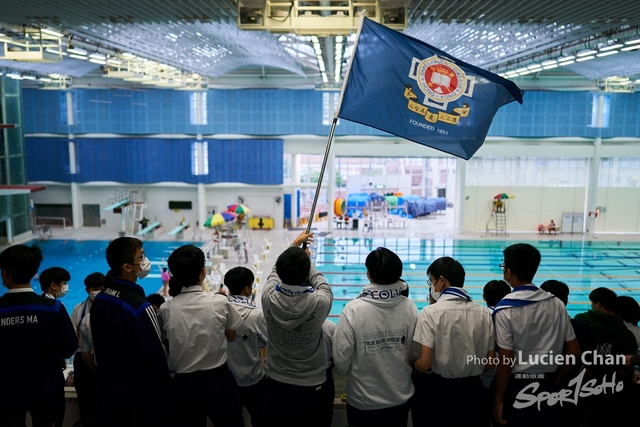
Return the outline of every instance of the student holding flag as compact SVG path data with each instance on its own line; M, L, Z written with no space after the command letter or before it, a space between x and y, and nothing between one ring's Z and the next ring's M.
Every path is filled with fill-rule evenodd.
M420 372L433 371L426 393L427 401L415 402L411 411L429 411L419 419L428 419L429 427L464 427L485 426L489 424L488 415L484 416L484 389L480 376L485 369L485 363L495 357L494 344L494 330L491 314L486 308L473 302L468 292L464 289L465 270L459 262L449 257L442 257L432 262L427 271L431 295L436 302L424 307L418 318L414 340L422 345L419 359L415 361L414 368Z
M517 394L529 386L528 393L538 395L544 392L552 392L557 381L573 366L569 363L559 366L555 364L555 358L549 355L573 355L576 361L581 353L564 304L552 294L536 287L532 282L541 261L540 251L528 244L519 243L509 246L503 252L505 261L499 266L503 272L503 279L513 288L513 292L502 299L496 306L493 313L499 354L496 376L496 384L493 408L493 415L498 423L513 426L550 427L556 425L555 408L547 403L514 406ZM538 386L533 391L532 384L537 382ZM536 363L537 360L545 360L545 363ZM572 358L563 358L570 362Z

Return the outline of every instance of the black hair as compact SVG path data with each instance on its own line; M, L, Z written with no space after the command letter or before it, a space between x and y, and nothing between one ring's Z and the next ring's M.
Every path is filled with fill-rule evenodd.
M505 281L501 280L491 280L484 286L483 290L483 294L486 300L487 306L494 307L502 299L511 292L511 288Z
M178 296L181 292L183 287L181 283L176 278L172 276L170 279L169 284L169 292L170 296L174 297Z
M147 296L147 299L151 305L155 306L160 307L165 301L164 297L156 293L154 293Z
M546 280L540 287L541 289L546 291L552 294L562 301L565 306L568 304L569 288L565 283L557 280Z
M128 264L133 262L139 248L143 247L143 242L138 239L130 237L120 237L110 242L106 249L106 259L107 263L113 272L115 277L119 277L122 273L122 268L124 264Z
M311 264L310 258L302 248L295 246L291 246L284 251L283 251L277 259L275 265L276 271L282 283L292 285L302 285L309 275Z
M0 255L0 268L10 275L14 284L30 284L31 279L36 275L41 263L43 259L42 252L38 246L14 245L5 249Z
M47 292L49 288L52 283L58 284L63 281L70 281L71 277L69 272L65 269L60 267L51 267L46 269L40 273L39 280L40 285L43 292Z
M504 256L505 270L508 269L522 282L532 282L535 275L540 264L541 258L541 254L536 248L529 244L523 243L518 243L505 248L503 252Z
M369 254L364 262L372 282L383 285L389 285L398 282L403 272L403 264L398 255L386 248L382 247L378 247Z
M427 275L433 275L436 279L441 276L448 280L451 286L462 288L464 285L465 275L465 271L462 265L457 261L450 257L442 257L435 260L427 269Z
M640 320L640 306L637 301L633 298L628 296L618 296L616 303L616 313L620 316L623 321L631 323L637 325Z
M617 296L615 292L609 289L604 287L600 287L592 291L589 295L589 300L594 303L599 303L606 309L611 311L616 312L617 308Z
M229 290L232 295L239 295L245 287L253 285L255 279L254 275L252 271L242 266L238 266L231 269L225 274L224 279L224 284Z
M168 266L172 273L172 277L180 283L182 287L186 287L199 284L203 268L205 264L205 255L203 251L194 245L183 245L172 252L167 261Z
M164 266L162 271L165 272L167 271L167 268L165 267Z
M84 284L86 289L97 289L105 287L105 275L99 272L95 272L86 276L84 280Z

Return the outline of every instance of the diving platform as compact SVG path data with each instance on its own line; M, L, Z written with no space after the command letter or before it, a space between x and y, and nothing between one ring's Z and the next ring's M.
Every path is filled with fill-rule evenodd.
M130 203L130 200L128 199L124 199L104 208L103 207L103 211L107 211L116 209L121 207Z
M147 238L153 238L154 236L154 232L161 226L161 222L157 221L150 224L150 225L136 233L139 236L143 236Z
M183 231L190 226L189 222L184 222L166 234L169 236L176 236L176 238L182 238L183 236Z

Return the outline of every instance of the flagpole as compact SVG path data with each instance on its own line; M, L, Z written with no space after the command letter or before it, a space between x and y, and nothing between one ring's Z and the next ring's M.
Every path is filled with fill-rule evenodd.
M339 100L332 123L324 156L312 205L306 230L306 233L309 234L311 229L322 184L324 173L328 159L334 134L337 123L340 110L345 89L351 69L352 62L356 52L358 42L365 17L365 11L363 10L360 14L360 19L353 50L345 76L343 83ZM307 244L303 243L303 249L307 249ZM332 209L332 205L330 202L328 209Z

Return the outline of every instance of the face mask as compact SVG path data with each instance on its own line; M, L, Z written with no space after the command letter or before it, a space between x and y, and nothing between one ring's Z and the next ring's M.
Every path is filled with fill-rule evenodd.
M151 270L151 264L146 255L139 265L142 270L138 272L135 272L137 278L142 279L144 278L148 275Z
M433 285L430 289L430 294L433 299L437 302L440 297L442 293L443 292L436 292L434 287Z
M69 288L69 285L65 285L67 284L61 286L61 291L57 292L56 294L56 298L60 298L64 297L67 293Z
M95 297L101 292L99 291L92 291L89 293L89 297L90 301L94 301Z

